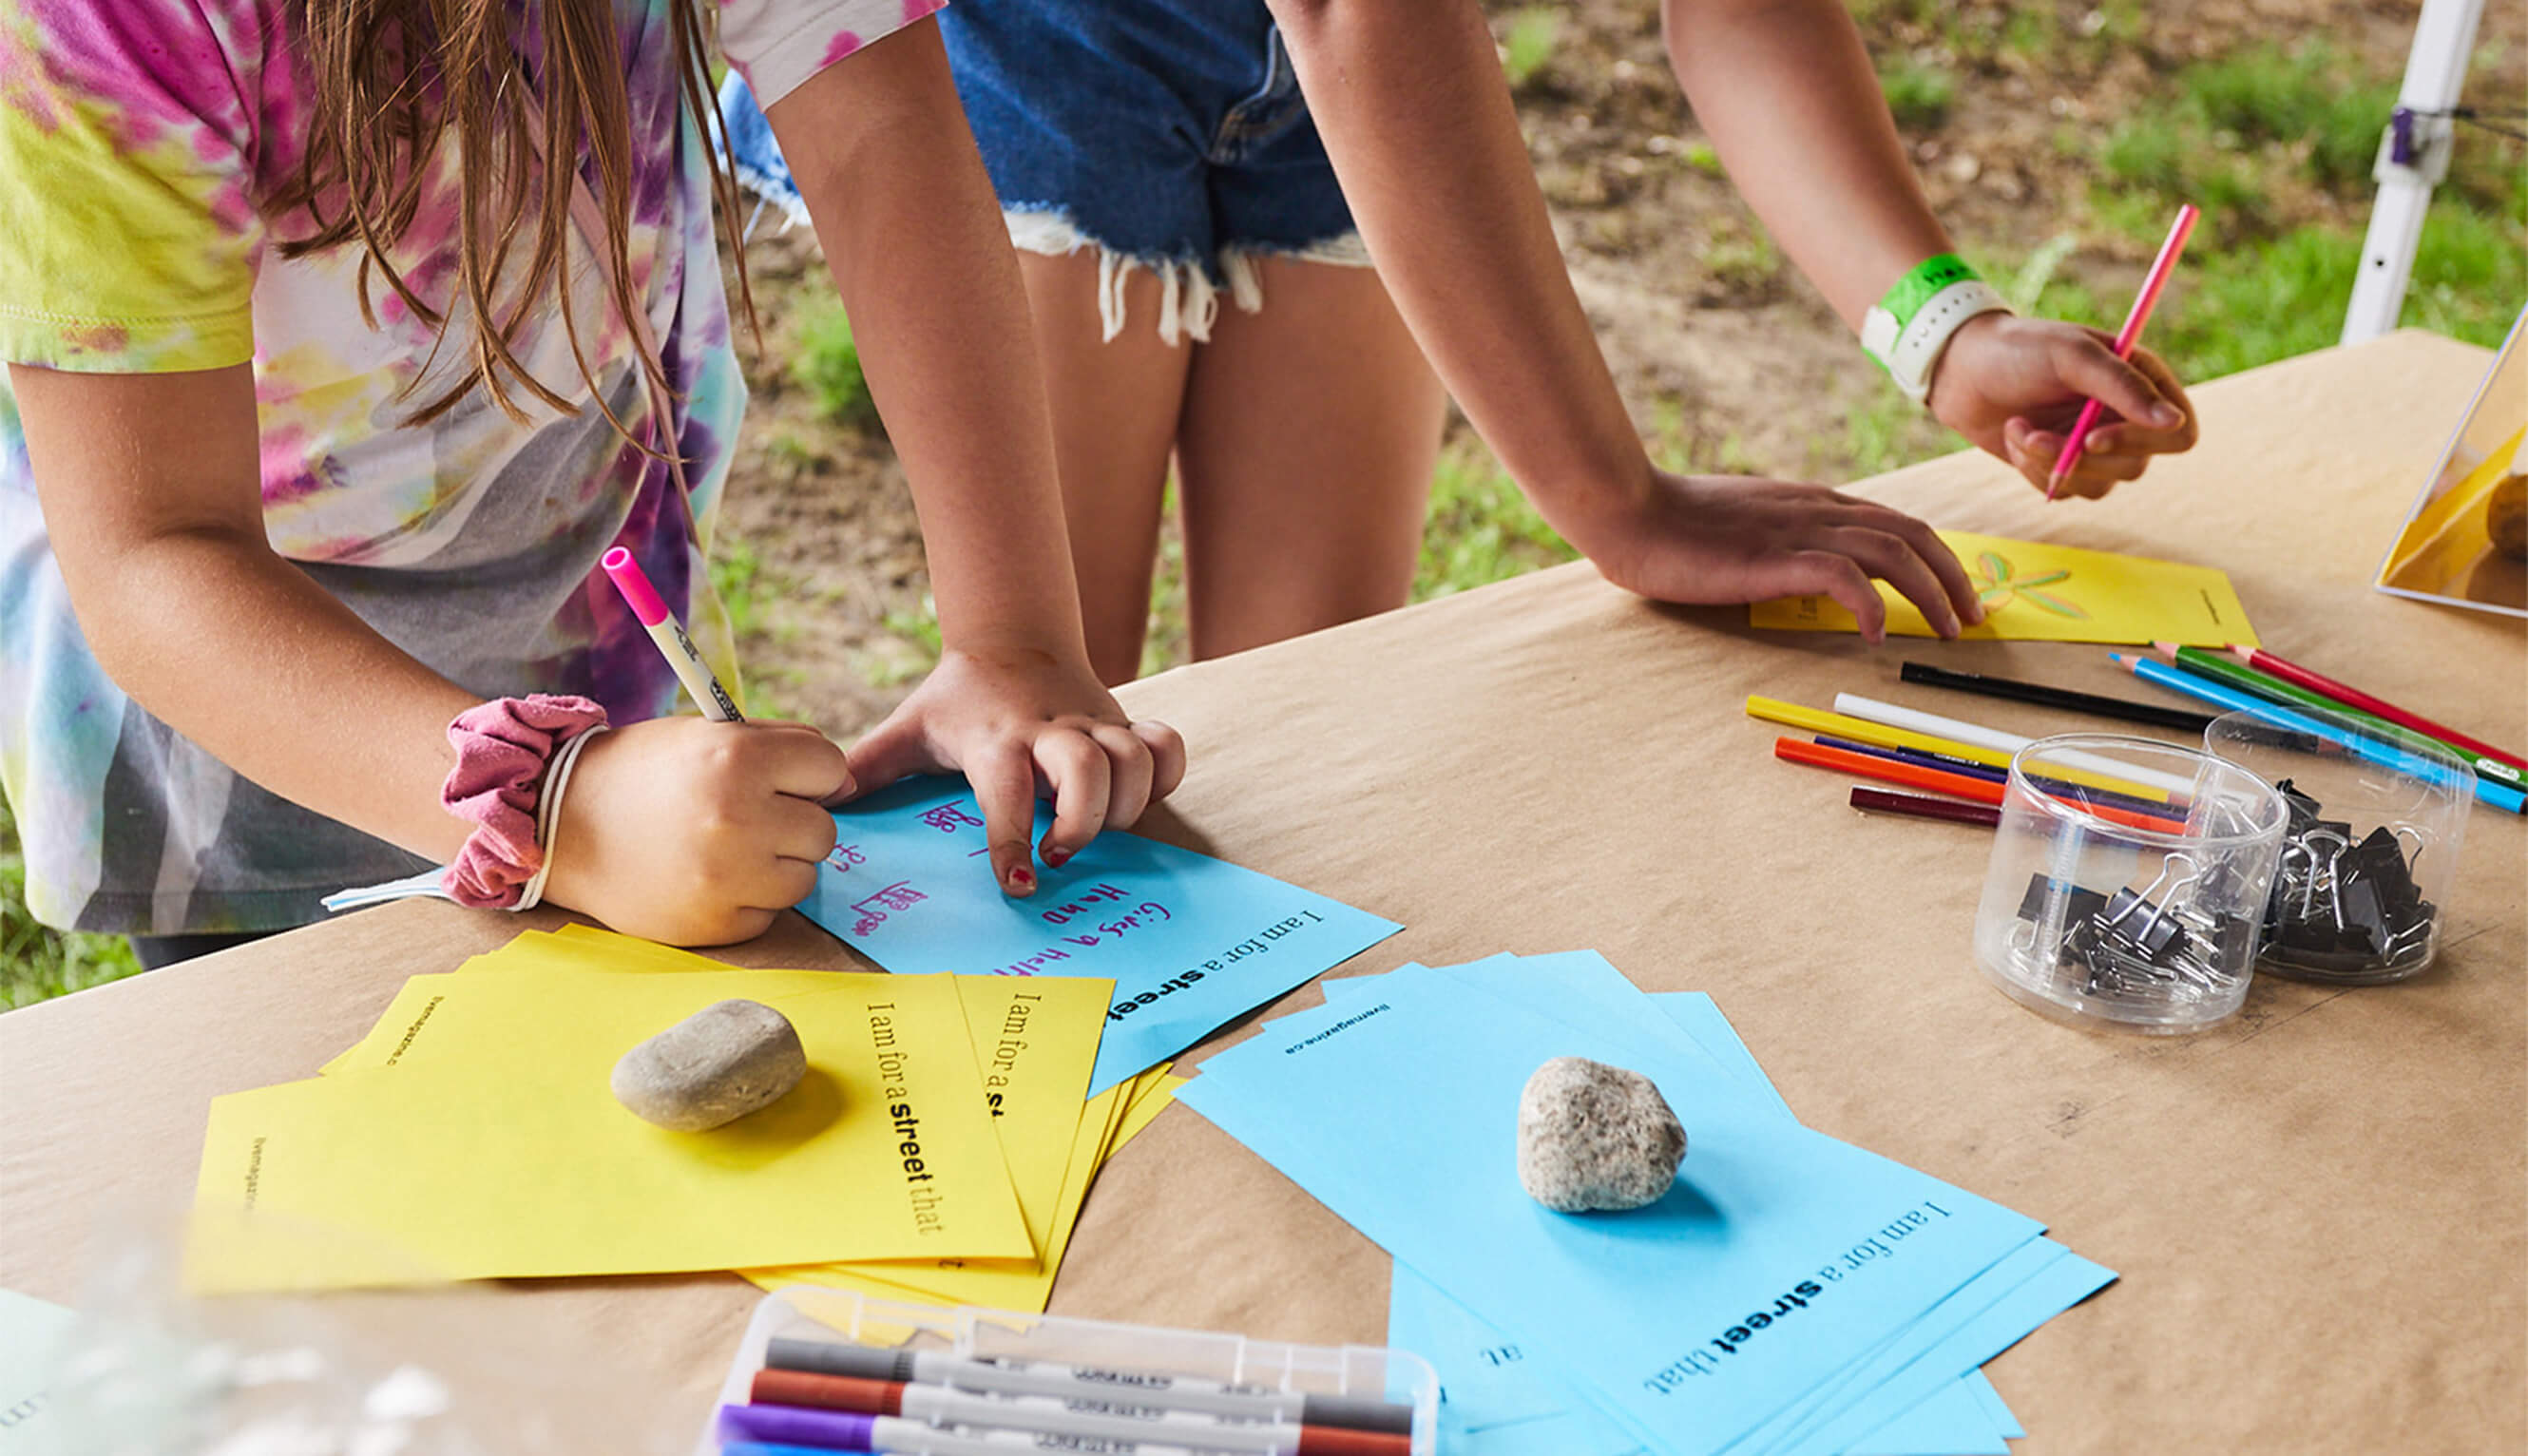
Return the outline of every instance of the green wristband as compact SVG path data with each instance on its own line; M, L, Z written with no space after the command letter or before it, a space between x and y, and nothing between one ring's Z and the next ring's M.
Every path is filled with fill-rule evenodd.
M1943 289L1959 283L1979 280L1979 275L1954 253L1943 253L1922 261L1897 282L1880 300L1878 307L1892 317L1900 335L1923 304Z

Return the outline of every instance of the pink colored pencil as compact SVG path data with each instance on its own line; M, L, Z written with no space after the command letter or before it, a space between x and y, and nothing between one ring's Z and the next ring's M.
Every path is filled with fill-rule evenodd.
M2423 735L2518 768L2528 768L2528 758L2496 747L2260 649L2232 646L2227 652L2249 667Z
M2129 360L2199 216L2198 208L2189 203L2183 205L2113 345L2117 358ZM2085 402L2049 478L2047 500L2056 499L2062 486L2074 472L2083 454L2087 436L2098 420L2104 406L2094 396Z

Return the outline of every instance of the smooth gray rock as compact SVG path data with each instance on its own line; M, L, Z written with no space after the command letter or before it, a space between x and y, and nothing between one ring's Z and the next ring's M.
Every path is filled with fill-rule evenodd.
M752 1000L727 1000L710 1007L633 1048L615 1065L609 1083L618 1102L645 1120L676 1131L699 1131L716 1127L766 1106L799 1084L808 1068L803 1047L793 1025L777 1011Z
M1547 1061L1526 1082L1519 1108L1517 1171L1525 1191L1548 1208L1566 1213L1630 1210L1656 1203L1669 1188L1688 1147L1684 1128L1654 1083L1640 1073L1585 1059L1566 1057Z

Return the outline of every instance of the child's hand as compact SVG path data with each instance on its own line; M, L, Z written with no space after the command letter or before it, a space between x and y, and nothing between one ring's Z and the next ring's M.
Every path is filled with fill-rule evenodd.
M1040 793L1054 800L1055 821L1038 848L1047 866L1062 865L1106 827L1127 827L1182 781L1185 765L1185 744L1174 729L1155 721L1132 722L1081 658L1072 661L1035 649L949 650L928 679L891 715L850 750L858 785L872 790L911 774L963 770L985 817L991 870L1006 894L1025 897L1037 887L1027 844Z
M2164 362L2145 348L2136 348L2130 363L2114 357L2111 336L2060 322L2025 319L1997 313L1972 320L1955 335L1937 366L1928 402L1934 416L1983 449L2015 466L2033 485L2043 490L2085 399L2096 396L2105 407L2080 460L2063 488L2068 494L2096 497L2142 474L2152 454L2187 450L2197 442L2197 423L2182 385Z
M631 724L598 736L581 753L566 788L545 898L594 916L616 930L675 945L719 945L750 939L767 929L778 911L804 899L815 886L817 863L836 844L836 824L822 803L854 791L843 751L811 726L777 722L718 723L693 717L671 717Z
M1884 578L1917 606L1943 638L1983 617L1976 593L1954 554L1925 522L1820 487L1739 477L1678 477L1658 471L1645 497L1573 539L1613 584L1660 600L1684 603L1726 603L1813 594L1827 596L1855 613L1864 638L1874 645L1884 639L1885 605L1870 579Z

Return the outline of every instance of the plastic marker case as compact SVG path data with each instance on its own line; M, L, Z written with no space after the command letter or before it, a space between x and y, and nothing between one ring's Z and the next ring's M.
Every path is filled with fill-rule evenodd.
M714 1407L693 1448L693 1456L717 1456L722 1447L715 1407L745 1404L773 1340L806 1340L951 1356L1183 1378L1189 1385L1229 1384L1246 1391L1393 1403L1411 1407L1410 1456L1437 1456L1439 1379L1428 1361L1411 1353L1368 1346L1313 1346L1257 1340L1235 1335L965 1307L955 1308L878 1301L848 1291L800 1286L777 1291L762 1300L741 1341Z

